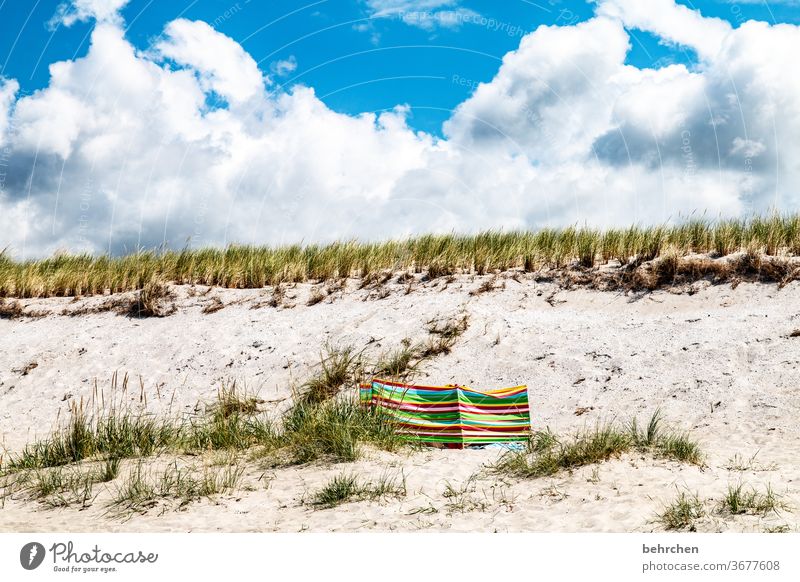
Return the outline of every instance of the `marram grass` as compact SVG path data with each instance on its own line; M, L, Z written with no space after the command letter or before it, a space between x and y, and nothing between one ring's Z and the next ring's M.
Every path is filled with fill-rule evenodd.
M600 231L588 228L545 229L533 232L486 232L475 235L427 235L405 240L375 243L341 242L325 245L270 247L232 246L227 248L156 252L144 251L125 256L58 255L44 260L16 261L0 252L0 296L21 298L88 295L138 290L155 281L182 284L197 284L236 288L256 288L286 283L352 277L370 277L387 270L426 271L434 276L464 272L481 274L497 270L560 268L576 262L585 268L616 259L624 263L634 258L646 261L668 254L712 253L720 257L740 251L756 252L772 256L800 254L800 214L717 221L691 220L673 226L633 227Z

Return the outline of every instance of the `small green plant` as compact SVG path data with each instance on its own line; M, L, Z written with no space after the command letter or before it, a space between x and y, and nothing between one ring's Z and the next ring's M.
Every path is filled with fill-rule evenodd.
M369 482L362 484L356 476L342 473L336 476L321 488L311 495L311 504L320 508L331 508L348 502L366 500L372 500L390 497L400 498L406 495L405 479L398 480L385 474L375 483Z
M772 489L770 485L766 486L765 492L761 493L752 487L746 488L744 484L740 483L736 485L729 485L726 493L719 505L720 512L733 515L750 514L758 514L765 515L771 512L779 513L780 510L789 508Z
M337 348L327 345L320 361L318 373L307 381L301 388L300 399L307 403L316 404L332 398L347 384L355 384L360 376L362 368L361 354L356 352L352 346Z
M3 497L20 495L26 499L39 501L49 508L62 507L77 505L83 508L91 505L94 498L93 488L95 484L102 481L102 473L94 468L85 466L45 468L22 472L5 478Z
M375 366L372 375L380 378L407 379L415 374L421 362L420 356L416 347L412 346L410 340L404 340L400 347L390 352L382 357Z
M573 469L593 463L601 462L630 450L632 444L629 434L625 431L616 428L610 424L598 426L590 431L577 433L573 438L559 439L549 431L534 433L526 451L511 451L505 454L493 467L495 471L523 478L533 478L553 475L559 471Z
M702 464L702 456L699 445L686 432L677 432L669 428L665 428L661 411L657 409L651 417L645 429L641 431L635 418L630 424L630 433L636 448L645 451L650 450L661 456L679 461L698 465Z
M193 466L179 466L177 461L169 464L160 472L146 469L144 463L140 461L117 487L110 503L110 511L115 515L120 516L133 512L144 513L162 500L175 500L182 506L204 497L230 493L238 489L245 469L238 465L231 465L216 470L205 466L200 477L196 477L197 469Z
M336 476L319 490L312 495L311 501L312 505L329 508L349 501L359 495L361 488L355 475L340 474Z
M445 505L450 513L464 513L477 510L481 511L487 508L487 503L485 499L481 499L476 496L478 474L474 473L467 478L464 482L459 485L454 485L450 481L446 481L444 490L442 494L446 501Z
M117 487L110 505L113 512L120 514L126 511L144 511L156 504L157 492L156 486L150 479L143 462L139 461L130 472Z
M98 476L98 482L109 482L114 480L119 473L120 465L120 459L113 457L106 460L101 466Z
M14 470L64 466L97 456L119 458L130 458L150 455L176 442L179 437L180 428L167 420L159 420L147 414L138 414L129 410L118 411L114 410L100 412L96 417L90 417L85 408L78 404L71 407L70 418L66 426L53 432L49 437L26 446L20 454L9 456L8 467Z
M705 515L705 508L696 493L692 495L681 491L674 501L665 506L663 510L657 517L659 522L668 530L677 530L690 529L694 527L694 522Z
M192 450L214 450L247 449L257 445L273 446L277 438L277 431L270 419L260 413L258 407L261 402L255 395L239 389L235 383L224 384L218 392L216 401L207 408L207 414L192 418L181 428L176 445Z
M643 431L634 420L626 427L621 427L614 423L598 424L594 429L581 431L569 438L560 438L548 430L533 432L525 451L509 451L492 467L495 471L521 478L534 478L552 475L562 470L569 470L604 461L631 451L649 452L679 461L700 465L702 458L699 445L686 434L664 429L660 411L656 411Z
M337 462L349 462L358 459L361 443L369 443L385 450L395 450L404 443L391 421L381 410L363 407L353 399L339 399L314 406L301 401L289 410L284 418L281 445L290 453L290 463L304 463L323 458Z

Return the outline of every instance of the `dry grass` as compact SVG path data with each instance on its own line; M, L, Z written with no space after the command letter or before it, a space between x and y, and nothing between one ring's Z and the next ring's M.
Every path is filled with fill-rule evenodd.
M209 302L202 308L202 314L210 314L215 313L223 309L225 305L220 298L215 296L211 298Z
M570 268L575 284L587 284L584 280L597 265L617 261L625 267L623 274L597 281L596 285L625 285L645 289L668 282L708 277L728 280L742 276L783 283L797 275L784 257L800 255L800 215L775 215L744 220L690 220L671 226L637 227L600 231L586 228L546 229L534 232L487 232L475 235L427 235L405 240L376 243L341 242L323 246L254 247L232 246L228 248L138 253L119 257L80 255L60 255L42 260L17 262L0 253L0 297L38 297L90 295L142 290L153 281L239 288L259 288L293 282L330 281L348 277L362 277L362 286L379 287L388 281L392 272L426 272L428 280L460 273L485 273L515 269L533 272ZM721 257L744 252L744 256L729 265L708 259L685 258L698 253ZM640 266L657 258L658 262L640 270ZM145 306L148 300L145 292L141 302Z
M306 304L308 306L312 306L316 305L324 300L327 296L323 290L319 287L315 287L311 289L309 297Z
M174 299L174 295L166 284L156 279L152 279L145 284L130 304L128 314L132 317L144 318L151 317L164 317L172 314L176 312L176 307L174 303L169 303L170 300Z
M493 276L482 283L475 289L469 292L470 296L475 296L490 292L496 289L496 277Z
M30 372L38 367L38 362L32 361L19 368L12 369L12 372L18 373L21 376L27 376Z
M0 298L0 319L8 319L10 320L26 318L31 319L38 319L49 315L49 311L26 310L20 301L14 300L10 301L4 298Z
M428 323L427 330L430 336L427 341L417 348L420 359L426 359L449 353L457 341L464 333L468 329L469 323L469 316L465 314L464 316L442 320L433 320Z
M24 309L21 303L15 300L9 301L3 298L4 299L0 299L0 319L21 319L24 315Z

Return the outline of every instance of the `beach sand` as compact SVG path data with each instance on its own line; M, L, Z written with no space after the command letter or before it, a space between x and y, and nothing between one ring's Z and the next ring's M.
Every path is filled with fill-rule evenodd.
M177 312L164 318L134 319L111 312L64 315L101 305L107 298L26 300L26 309L41 312L42 317L0 320L0 433L5 449L18 453L25 444L47 435L73 402L90 401L95 390L107 390L113 372L130 376L129 400L136 402L146 394L148 410L190 412L214 398L222 383L234 381L259 395L264 409L278 411L290 405L291 389L311 374L325 344L354 346L371 357L398 346L404 338L424 340L428 321L469 315L469 326L450 353L425 362L416 381L435 384L459 383L483 389L528 384L533 427L565 434L608 421L648 420L657 408L672 426L691 431L705 455L705 466L689 465L637 453L546 478L520 479L497 475L488 469L501 453L496 450L427 450L395 453L367 449L358 462L333 465L321 463L272 469L246 462L244 491L194 502L179 509L167 503L122 519L107 514L112 486L100 486L91 507L50 509L40 503L9 498L0 510L0 531L225 531L491 531L631 532L663 530L655 516L682 491L699 497L707 511L695 524L697 531L797 531L800 526L800 337L790 337L800 326L800 285L741 284L736 287L698 283L691 288L640 294L564 289L509 272L495 278L493 291L473 293L491 277L465 276L408 284L395 282L359 290L355 279L310 306L311 283L289 287L282 307L267 306L272 290L233 290L175 287ZM342 472L368 480L389 474L406 481L406 497L350 503L322 510L307 503L311 493ZM717 507L729 486L741 484L776 492L787 509L755 515L730 515ZM202 313L215 296L225 305L219 312Z

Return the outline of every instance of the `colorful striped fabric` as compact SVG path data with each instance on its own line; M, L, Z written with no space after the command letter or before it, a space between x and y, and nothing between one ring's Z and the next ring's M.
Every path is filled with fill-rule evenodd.
M450 385L441 387L417 386L376 379L370 384L363 384L360 389L360 402L382 408L397 425L401 433L411 440L431 444L440 444L453 448L461 448L465 446L526 441L530 435L530 417L527 387L522 386L485 392L480 392L464 386Z

